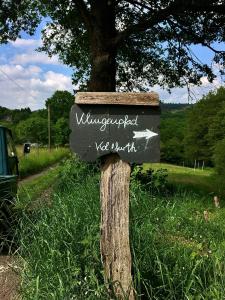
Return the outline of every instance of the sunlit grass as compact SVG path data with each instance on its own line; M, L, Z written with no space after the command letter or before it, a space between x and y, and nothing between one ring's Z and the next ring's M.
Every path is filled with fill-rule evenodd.
M45 168L54 164L61 160L64 157L68 156L70 152L68 148L54 148L50 151L46 148L31 148L31 152L28 154L24 156L22 153L21 147L18 148L19 164L19 169L20 177L22 178L36 173L44 169Z
M212 168L207 168L203 170L201 169L197 169L185 167L162 163L158 164L143 164L144 170L146 170L150 168L154 170L161 169L159 168L167 169L168 173L168 181L177 188L182 187L187 188L190 190L200 193L206 193L212 195L210 196L217 195L224 198L225 194L225 183L224 178L216 174L215 170Z
M150 168L155 169L159 169L161 168L166 169L170 172L168 173L178 174L182 174L202 176L210 176L214 173L214 169L212 168L204 168L203 171L200 167L200 169L196 168L197 169L192 168L174 165L169 164L165 163L155 163L149 164L151 163L147 163L143 165L144 169L148 169Z

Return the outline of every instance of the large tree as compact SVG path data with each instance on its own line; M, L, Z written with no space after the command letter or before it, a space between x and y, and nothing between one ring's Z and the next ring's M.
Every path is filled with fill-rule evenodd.
M63 62L74 67L74 82L81 82L86 83L89 91L137 90L147 89L157 83L166 87L170 87L193 83L198 84L202 76L207 76L211 82L214 76L210 67L200 62L191 51L191 44L200 44L210 49L214 54L214 62L224 66L224 51L219 51L213 46L213 42L223 42L225 38L225 0L213 0L209 1L197 0L93 0L3 0L0 4L0 40L3 44L9 40L14 40L19 36L20 30L24 30L32 34L43 16L49 16L50 20L47 26L43 31L43 50L52 55L57 53Z
M42 17L50 17L49 24L43 32L43 45L42 50L46 51L49 55L58 54L62 61L75 68L74 81L86 83L89 91L105 91L145 89L157 83L162 86L170 87L192 83L199 84L201 76L207 76L211 82L214 77L212 70L206 65L202 64L192 53L190 46L194 44L200 44L214 51L214 62L224 66L224 52L213 48L213 42L220 42L225 40L225 0L166 0L31 0L3 0L0 4L0 35L1 43L16 39L22 29L32 34ZM129 245L128 232L129 182L130 166L115 156L108 157L102 170L101 183L102 218L101 233L102 241L101 245L102 259L105 266L105 276L110 282L119 283L115 291L116 295L121 294L123 290L130 294L128 299L134 299L131 281ZM125 218L118 218L117 211L124 213Z

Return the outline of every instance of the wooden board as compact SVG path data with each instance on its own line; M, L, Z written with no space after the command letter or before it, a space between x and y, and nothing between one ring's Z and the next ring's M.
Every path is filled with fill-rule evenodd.
M89 161L93 161L107 154L113 153L117 153L124 161L132 163L155 162L159 162L160 156L160 141L159 134L160 112L160 108L153 106L134 106L112 105L81 105L75 104L71 109L70 124L71 131L70 140L70 145L72 150L79 155L82 160Z
M104 104L111 105L109 104L128 105L134 105L159 106L159 98L158 94L154 92L146 93L123 93L109 92L111 93L103 92L79 92L76 94L75 103L78 104L100 104L100 105Z

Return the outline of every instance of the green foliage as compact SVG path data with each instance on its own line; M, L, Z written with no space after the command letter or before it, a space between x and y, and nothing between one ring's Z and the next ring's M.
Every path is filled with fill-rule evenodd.
M33 111L32 112L32 117L36 117L46 119L47 121L48 115L47 109L39 109L41 110Z
M133 169L131 177L131 184L135 189L136 185L140 185L146 190L152 193L152 194L157 193L164 193L166 190L167 180L168 174L166 169L159 169L155 170L151 169L148 169L144 171L142 166L137 166Z
M22 120L24 120L28 118L31 114L31 112L30 108L15 109L11 110L7 108L3 107L0 106L0 120L4 120L16 124Z
M66 91L56 91L51 97L46 100L46 107L47 109L49 105L50 106L51 114L51 119L54 125L60 118L63 118L67 120L69 119L69 114L71 107L74 103L74 97L70 92Z
M69 120L62 117L58 119L54 126L54 130L55 134L54 139L55 144L64 145L68 143L69 139L70 130L69 127Z
M182 163L185 159L184 154L184 142L186 123L186 118L189 106L181 106L173 104L168 104L164 110L164 103L162 106L162 111L160 129L161 148L160 146L161 154L161 160L167 162L178 164Z
M48 140L48 125L47 120L42 118L36 117L32 117L20 122L16 127L15 134L16 132L17 140L21 143L30 142L47 144Z
M20 143L31 142L35 143L48 144L48 114L47 109L43 109L31 112L29 108L12 110L0 106L0 117L1 125L4 125L9 128L12 129L14 138L16 143ZM64 145L69 143L69 113L72 106L74 102L74 96L70 92L66 91L56 91L52 96L46 100L46 107L50 106L51 116L51 141L53 144Z
M215 166L216 169L219 175L225 175L225 137L224 139L217 142L215 146L213 158Z
M19 109L12 110L12 122L15 124L19 123L19 122L28 118L31 116L31 112L30 108L23 108L19 110Z
M206 164L211 164L214 148L218 140L222 140L225 136L225 133L223 127L225 123L225 88L221 87L215 92L211 92L192 107L189 111L187 122L187 127L185 137L185 154L188 160L198 160L205 161Z
M69 115L71 107L74 103L74 97L70 92L66 91L56 91L51 97L46 100L46 108L50 107L51 120L52 124L52 138L54 143L57 144L64 145L69 143L69 135L70 131L69 126Z
M25 120L31 116L31 112L30 108L14 109L13 110L3 107L0 106L0 125L4 126L11 129L14 137L15 142L19 142L15 133L15 128L18 123L23 120Z

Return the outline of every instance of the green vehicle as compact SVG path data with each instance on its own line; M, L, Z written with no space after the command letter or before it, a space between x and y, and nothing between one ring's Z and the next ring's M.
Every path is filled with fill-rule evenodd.
M5 200L10 200L14 198L17 192L18 170L18 158L16 153L16 149L13 141L12 136L11 130L7 129L6 127L0 126L0 200L1 202Z
M7 129L6 127L0 126L0 253L2 253L7 249L9 249L9 245L13 239L13 226L14 222L13 209L13 203L17 192L18 172L18 160L15 147L13 142L11 130Z

